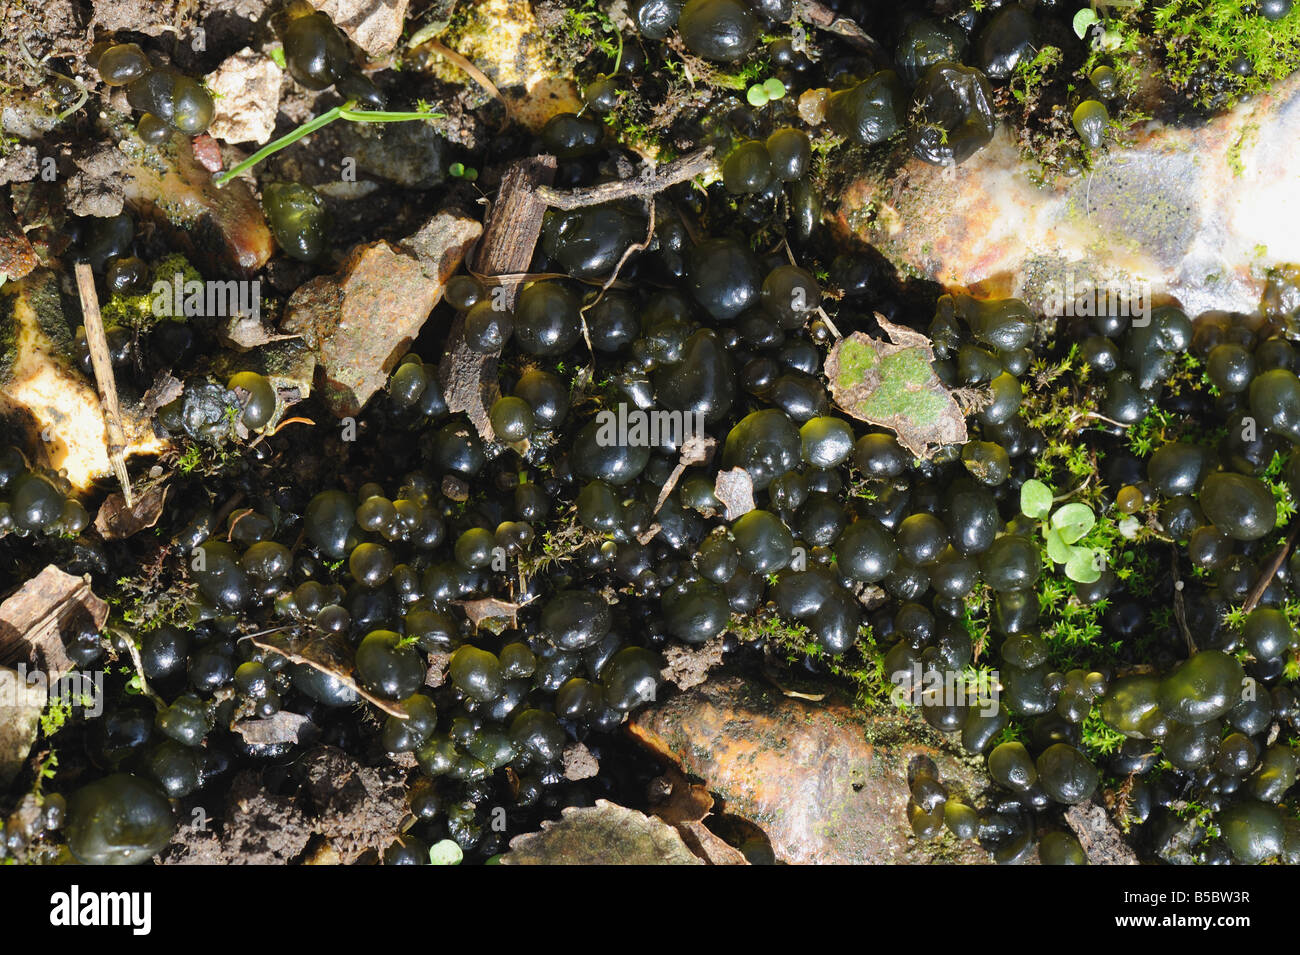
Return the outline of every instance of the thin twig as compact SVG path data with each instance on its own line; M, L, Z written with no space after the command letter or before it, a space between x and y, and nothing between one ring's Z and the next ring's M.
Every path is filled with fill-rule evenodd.
M687 181L705 173L713 167L713 150L710 145L661 166L648 167L639 174L629 178L571 190L562 190L547 186L538 187L537 196L549 206L566 211L631 198L648 199L679 183Z
M125 461L126 445L114 375L98 301L94 277L89 263L77 263L74 269L88 346L106 426L107 449L110 463L122 489L123 499L128 508L133 507L134 497Z
M795 11L796 16L818 28L842 37L852 45L862 50L878 54L886 53L881 44L868 34L854 21L839 15L815 0L797 0Z
M1180 576L1178 564L1179 556L1177 547L1171 543L1170 549L1171 555L1171 573L1173 580L1173 589L1174 615L1187 645L1190 655L1195 655L1197 649L1186 620L1186 614L1184 598L1184 586Z
M1300 520L1297 520L1286 540L1285 544L1261 575L1249 593L1242 609L1243 613L1249 613L1255 608L1295 544L1300 531Z

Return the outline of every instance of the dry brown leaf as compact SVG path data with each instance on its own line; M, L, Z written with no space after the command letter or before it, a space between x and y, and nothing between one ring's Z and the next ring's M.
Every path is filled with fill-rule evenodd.
M486 621L499 619L508 620L512 628L517 626L517 612L536 598L530 598L522 603L515 603L494 598L484 598L466 601L452 601L453 605L460 607L477 630Z
M169 489L163 481L137 493L132 505L128 507L122 494L118 492L109 494L99 508L93 525L103 540L119 540L156 526L164 511L165 502Z
M823 366L835 403L851 416L894 431L900 444L916 456L926 458L939 446L967 441L968 435L963 411L931 367L934 357L930 339L917 331L892 323L877 313L876 320L889 338L888 343L857 331L835 343Z
M400 719L408 719L409 715L398 704L375 696L359 685L352 675L353 664L350 653L331 636L314 637L303 640L290 639L278 635L251 635L247 637L255 646L279 654L292 662L302 664L332 676L345 685L359 696L385 712Z
M305 715L282 710L269 717L242 721L234 725L233 729L249 744L264 745L307 742L306 737L312 735L309 729L315 727L311 720Z

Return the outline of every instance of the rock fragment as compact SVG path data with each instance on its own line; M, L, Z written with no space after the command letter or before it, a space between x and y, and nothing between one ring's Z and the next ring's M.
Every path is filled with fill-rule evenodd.
M559 820L543 822L541 831L518 836L511 840L510 849L501 859L503 865L699 865L703 862L691 852L675 829L658 819L602 799L592 807L566 807Z
M989 783L956 748L919 724L894 713L865 717L841 703L816 703L785 697L774 689L735 677L711 681L638 713L629 724L630 733L657 754L678 764L683 772L701 778L732 814L752 821L764 829L779 860L791 863L871 864L875 863L988 862L990 857L974 842L958 842L947 832L935 842L917 843L908 825L906 767L911 757L923 754L935 759L945 785L972 798ZM933 737L934 745L917 741Z
M313 7L328 14L333 22L366 53L372 57L379 57L391 51L401 37L409 0L312 0Z
M208 131L211 136L229 143L247 143L266 144L273 132L280 99L281 71L272 59L245 47L222 62L205 80L214 95L216 110Z
M110 146L98 146L73 157L74 171L64 184L64 193L68 210L78 216L110 217L118 215L123 208L125 196L125 183L123 174L126 164L125 158L120 151Z
M338 417L356 415L374 393L385 385L389 374L413 342L442 293L444 283L454 273L482 229L477 221L447 211L434 217L421 230L396 247L382 240L357 246L335 275L315 278L296 290L287 303L281 329L286 333L302 335L307 345L316 350L322 397Z

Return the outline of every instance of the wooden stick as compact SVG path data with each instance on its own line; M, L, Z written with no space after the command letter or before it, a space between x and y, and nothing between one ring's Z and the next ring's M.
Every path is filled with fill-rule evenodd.
M126 444L115 381L92 271L88 263L77 263L74 268L88 346L105 421L107 450L111 465L122 489L123 498L128 508L133 507L134 499L125 459Z
M647 168L637 175L629 178L571 190L558 190L546 185L539 189L538 194L545 204L565 211L630 198L648 199L679 183L692 179L707 172L713 165L713 147L705 147L662 166Z
M541 229L546 206L539 196L539 190L553 182L556 170L556 158L548 154L514 162L503 176L497 200L490 210L474 261L474 272L488 275L523 272L528 269ZM498 353L485 355L467 348L464 339L464 314L454 320L439 371L447 407L451 412L464 411L485 441L496 438L487 414L492 403L500 396L497 372ZM505 284L499 293L507 310L513 308L519 292L519 284Z

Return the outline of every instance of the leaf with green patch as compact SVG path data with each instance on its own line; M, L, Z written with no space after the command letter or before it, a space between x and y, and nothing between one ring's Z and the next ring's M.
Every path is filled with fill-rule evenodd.
M1050 521L1051 526L1058 531L1066 544L1074 544L1089 532L1095 524L1095 515L1088 505L1076 502L1065 505L1052 514Z
M959 406L932 369L934 357L930 341L925 335L903 326L895 325L877 314L876 319L891 341L884 342L857 331L837 342L826 359L824 369L834 401L851 416L895 431L900 444L918 457L928 458L935 447L968 441L965 418Z
M1052 492L1042 481L1035 479L1028 479L1022 486L1020 496L1021 511L1026 516L1033 519L1046 518L1050 511L1052 502Z

